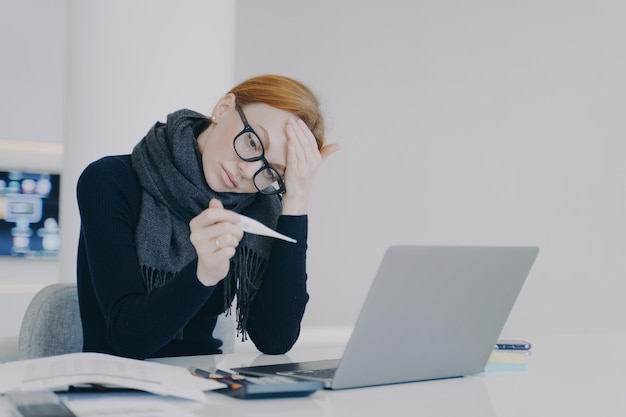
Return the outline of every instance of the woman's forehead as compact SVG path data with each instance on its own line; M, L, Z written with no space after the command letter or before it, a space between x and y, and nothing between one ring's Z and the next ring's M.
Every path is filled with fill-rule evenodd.
M262 140L269 140L270 146L279 147L286 144L287 139L285 130L288 120L296 117L295 115L287 111L275 108L263 103L254 103L245 106L243 109L250 124L261 137Z
M242 107L250 124L256 123L264 125L264 127L270 126L274 124L284 127L287 120L291 118L297 118L294 114L290 112L270 106L264 103L254 103L243 106Z

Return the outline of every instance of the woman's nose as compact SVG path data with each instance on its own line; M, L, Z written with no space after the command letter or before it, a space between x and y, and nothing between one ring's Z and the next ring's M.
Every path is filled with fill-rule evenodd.
M243 177L248 179L252 179L255 173L263 166L263 162L259 160L259 161L248 162L244 161L239 161L239 169Z

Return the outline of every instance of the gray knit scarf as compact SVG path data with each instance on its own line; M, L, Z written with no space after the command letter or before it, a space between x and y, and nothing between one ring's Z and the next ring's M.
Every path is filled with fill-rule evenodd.
M205 116L190 110L184 109L168 115L166 125L158 121L132 151L132 165L138 176L142 191L141 210L135 236L138 255L146 288L149 292L164 285L176 276L179 271L197 257L195 250L189 239L189 221L208 207L211 198L218 198L227 209L252 217L275 229L280 210L280 199L276 196L269 196L258 193L216 193L207 185L203 172L201 158L197 143L197 136L211 124ZM259 286L271 250L271 239L245 233L230 264L229 272L224 281L224 309L228 311L235 295L237 296L237 329L243 340L247 339L246 324L251 302ZM177 338L185 338L181 331Z

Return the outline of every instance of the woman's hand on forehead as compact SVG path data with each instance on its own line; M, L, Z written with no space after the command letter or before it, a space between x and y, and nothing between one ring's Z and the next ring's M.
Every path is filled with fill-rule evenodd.
M295 215L307 213L308 200L315 174L324 159L340 149L338 144L326 145L319 151L315 137L306 124L301 119L291 119L287 122L286 131L288 140L287 165L284 177L286 192L283 196L283 214L290 214Z

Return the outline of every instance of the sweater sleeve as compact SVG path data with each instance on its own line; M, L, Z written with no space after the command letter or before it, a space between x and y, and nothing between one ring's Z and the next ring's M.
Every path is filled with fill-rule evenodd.
M146 358L170 342L202 307L213 292L214 287L204 287L196 277L196 261L193 261L165 285L148 293L145 288L135 246L135 231L140 205L140 190L128 160L110 156L88 166L80 177L77 187L77 195L81 219L81 230L78 273L79 291L91 289L102 316L105 329L97 329L98 320L93 318L94 328L89 328L93 315L97 316L96 306L81 306L85 336L89 340L90 331L104 331L108 342L115 354L135 358ZM81 271L81 264L85 265Z
M306 261L308 216L283 216L279 217L277 228L279 232L295 238L297 243L291 243L280 240L276 240L273 244L269 262L260 287L252 303L248 323L248 333L255 346L262 352L268 354L282 354L290 350L297 340L300 332L301 323L309 297L306 287Z

